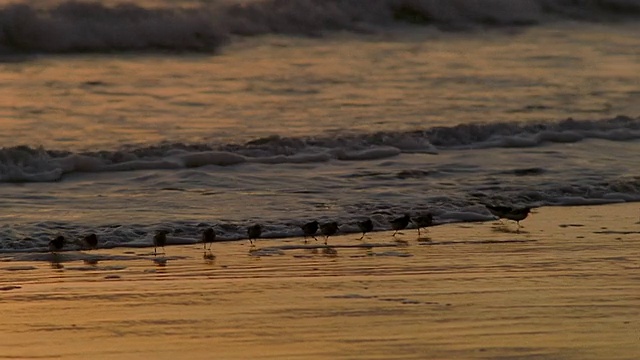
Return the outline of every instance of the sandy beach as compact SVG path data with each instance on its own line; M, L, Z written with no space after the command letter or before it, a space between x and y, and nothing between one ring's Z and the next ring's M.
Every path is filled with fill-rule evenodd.
M247 241L214 243L211 257L205 254L200 244L167 246L165 255L153 256L153 248L119 248L84 252L72 251L57 254L12 253L0 255L1 321L0 358L13 359L180 359L614 359L637 359L640 354L640 254L638 204L631 203L618 205L538 208L522 223L523 227L517 234L515 222L449 223L430 228L420 240L415 229L404 230L394 242L390 232L376 232L358 241L359 234L345 234L329 238L330 248L312 240L306 246L301 238L259 240L253 249Z

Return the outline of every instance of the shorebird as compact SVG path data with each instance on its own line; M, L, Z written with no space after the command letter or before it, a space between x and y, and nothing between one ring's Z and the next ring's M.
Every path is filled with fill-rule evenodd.
M203 231L202 236L203 247L206 251L207 248L205 244L210 243L209 250L211 250L212 245L216 238L216 234L213 228L209 227Z
M504 215L509 212L512 211L512 207L502 206L494 206L485 204L485 207L489 210L491 214L501 219L505 217Z
M166 244L167 240L166 235L170 232L167 230L160 230L158 231L157 231L153 238L154 248L154 254L157 254L157 247L162 247L164 254L164 247Z
M96 249L98 244L98 238L96 234L92 233L87 235L82 239L84 246L90 249Z
M329 236L335 235L337 232L339 227L338 223L334 221L335 222L331 222L320 225L320 229L322 233L325 237L325 245L327 244Z
M433 225L433 216L430 212L426 214L422 215L412 218L411 221L417 226L418 230L418 236L420 236L420 229L423 228L429 227Z
M367 232L371 232L373 229L373 223L371 219L367 218L366 220L358 222L357 225L360 230L362 233L361 239L360 237L359 240L362 240Z
M262 232L262 226L259 224L255 224L255 225L248 227L247 233L251 244L253 245L253 239L257 239L261 236Z
M313 237L317 242L317 238L315 236L319 227L319 225L318 221L313 221L300 226L303 232L305 241L306 244L307 238L308 237Z
M519 222L525 219L528 215L530 213L531 207L516 208L505 206L498 206L484 205L491 213L493 215L501 219L504 218L509 220L516 221L519 230L520 226Z
M59 251L63 249L65 243L65 239L64 236L60 235L54 239L50 241L48 245L51 252L55 252Z
M409 215L407 214L406 214L402 217L396 218L390 221L393 230L395 230L393 237L395 237L398 231L401 230L405 229L408 225L411 219Z
M509 212L504 214L504 217L508 219L516 222L519 228L521 227L519 223L519 222L523 220L527 217L530 212L531 208L529 207L526 207L522 208L513 209Z

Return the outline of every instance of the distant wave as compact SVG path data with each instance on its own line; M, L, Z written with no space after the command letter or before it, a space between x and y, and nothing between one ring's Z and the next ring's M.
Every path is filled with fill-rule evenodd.
M463 124L451 127L439 127L405 132L347 133L335 136L299 137L298 138L275 135L250 141L244 144L160 144L142 147L78 153L23 146L0 149L0 182L48 182L60 180L63 175L76 172L110 172L157 169L178 169L199 167L208 165L231 166L247 162L278 164L283 163L315 163L333 160L346 161L360 161L393 157L403 153L427 153L436 154L440 151L463 149L483 149L499 147L533 147L545 143L579 142L584 139L605 139L613 141L640 139L640 118L619 116L611 119L595 120L578 120L568 119L557 122Z
M611 21L640 18L640 0L485 0L453 0L449 1L417 0L265 0L245 2L230 1L192 7L145 8L132 2L109 6L95 2L65 1L44 9L26 2L7 5L0 9L0 54L25 53L79 53L83 52L106 53L125 51L215 52L232 36L252 36L264 34L286 34L308 36L317 36L330 31L366 32L398 24L432 25L444 30L468 30L478 26L508 26L531 25L558 19L597 21Z

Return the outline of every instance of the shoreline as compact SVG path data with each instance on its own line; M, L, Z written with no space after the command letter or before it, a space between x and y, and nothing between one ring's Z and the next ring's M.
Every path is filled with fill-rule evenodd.
M491 219L491 215L485 216L475 216L474 219L437 222L428 227L421 227L423 232L443 226L469 225L490 223L498 221L502 224L505 231L516 233L517 226L515 221L495 218ZM564 208L568 209L586 207L596 207L619 206L638 204L638 223L640 223L640 201L621 201L619 202L590 203L565 205L550 205L530 208L532 216L541 209L550 208ZM166 247L202 245L200 232L192 235L178 235L170 233L167 237ZM138 249L144 249L153 248L153 241L150 236L145 242L136 241L120 244L109 244L99 243L98 250ZM278 233L267 232L257 239L258 242L273 241L296 241L305 242L302 234L282 236ZM51 254L49 249L38 250L27 248L14 249L0 249L0 258L20 254ZM356 227L355 223L342 224L337 234L330 237L346 237L363 234ZM67 240L67 245L59 254L96 251L96 249L87 249L79 245L80 239ZM384 238L386 233L394 233L388 221L392 216L375 215L379 219L387 218L382 221L389 226L383 229L375 228L367 233L367 237L374 236ZM249 237L224 237L218 234L214 243L230 243L249 242ZM411 221L406 229L400 231L406 233L417 232L417 226ZM317 238L317 243L323 243L323 237L318 229ZM313 238L307 237L307 244L314 244ZM522 221L525 225L530 217ZM347 227L348 231L342 231L342 227ZM292 227L299 228L295 225L288 224ZM418 215L426 213L427 211L418 213ZM407 240L411 240L410 234ZM28 237L24 239L33 240ZM62 235L67 235L61 232Z
M258 240L254 248L242 241L216 242L209 257L200 244L167 246L165 255L153 256L153 248L120 248L62 252L57 263L50 254L7 253L0 255L0 310L6 315L1 325L0 358L154 358L296 359L451 359L527 358L544 359L635 359L640 351L640 298L637 293L640 258L638 203L607 205L539 208L524 221L520 233L515 233L515 224L500 225L500 221L446 224L427 228L428 239L417 240L417 229L406 230L393 242L390 231L369 233L362 244L357 233L329 237L329 246L297 238Z

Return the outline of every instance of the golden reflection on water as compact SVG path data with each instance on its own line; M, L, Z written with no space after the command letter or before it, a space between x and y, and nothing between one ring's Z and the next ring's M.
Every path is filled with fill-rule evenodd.
M1 126L0 142L5 146L26 144L58 149L110 149L127 144L156 144L164 140L191 142L213 141L221 143L240 142L274 134L293 136L316 135L337 129L368 131L380 129L405 130L480 121L549 120L555 121L577 114L591 119L621 114L636 115L640 110L635 100L640 68L634 49L640 47L632 25L604 26L559 25L555 27L534 27L516 35L493 32L461 35L423 32L407 38L407 34L362 37L347 35L317 39L262 37L230 45L222 54L189 56L147 55L117 57L93 55L38 59L17 63L2 64L0 96Z

